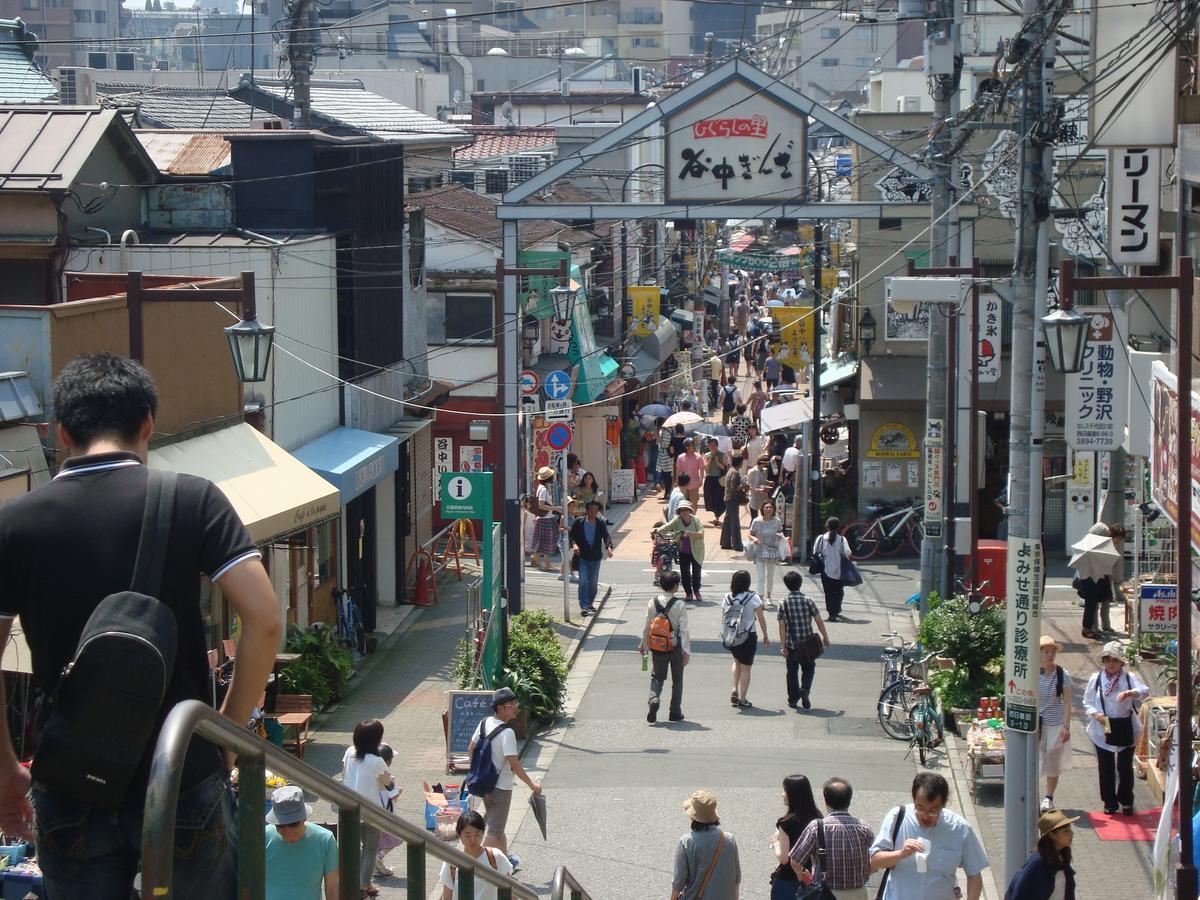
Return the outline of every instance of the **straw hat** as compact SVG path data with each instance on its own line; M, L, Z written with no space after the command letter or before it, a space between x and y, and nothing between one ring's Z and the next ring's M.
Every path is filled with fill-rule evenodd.
M702 824L711 824L718 821L715 794L707 790L697 790L683 804L683 808L693 820Z
M1050 636L1044 634L1040 636L1039 648L1052 647L1058 652L1063 651L1063 646Z
M1102 661L1107 658L1116 659L1126 665L1128 661L1125 654L1125 650L1121 642L1116 640L1106 643L1103 647L1100 654L1100 660Z
M554 470L548 466L542 466L537 472L536 476L538 481L545 481L552 480L555 476Z
M1039 830L1039 836L1043 837L1056 830L1069 826L1078 821L1080 817L1069 817L1059 809L1052 809L1041 815L1037 821L1037 826Z

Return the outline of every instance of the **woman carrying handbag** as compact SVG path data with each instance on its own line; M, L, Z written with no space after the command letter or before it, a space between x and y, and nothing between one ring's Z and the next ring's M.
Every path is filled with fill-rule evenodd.
M1137 713L1138 704L1149 696L1149 689L1137 675L1127 670L1124 649L1119 641L1111 641L1103 646L1100 659L1102 669L1091 676L1084 694L1084 708L1090 719L1086 731L1096 748L1100 794L1106 814L1116 814L1119 805L1124 816L1133 816L1133 760L1134 746L1141 731L1141 723Z
M810 574L820 574L827 612L827 621L836 621L840 618L844 596L843 568L853 568L850 562L850 551L847 541L839 534L840 520L834 516L826 520L826 532L817 537L813 546L813 561L810 568Z

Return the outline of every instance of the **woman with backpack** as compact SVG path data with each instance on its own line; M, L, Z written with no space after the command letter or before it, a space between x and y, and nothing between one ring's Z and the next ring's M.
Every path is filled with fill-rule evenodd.
M477 860L477 864L486 865L503 875L512 875L514 868L505 853L483 845L486 825L483 815L470 809L459 817L455 827L464 853ZM442 863L439 880L443 887L441 900L497 900L497 888L478 878L474 879L473 897L464 896L458 888L457 868L448 863Z
M1061 647L1051 636L1043 634L1040 639L1041 666L1039 680L1039 740L1040 770L1046 779L1046 792L1039 808L1043 813L1054 807L1054 793L1061 774L1071 764L1070 721L1068 712L1071 708L1071 682L1069 673L1054 661Z
M1149 689L1137 675L1126 669L1124 649L1119 641L1111 641L1104 645L1100 659L1102 668L1091 676L1085 689L1084 708L1091 720L1087 726L1087 732L1096 749L1100 792L1106 814L1116 814L1119 805L1125 816L1133 816L1133 762L1134 746L1141 731L1141 723L1137 713L1138 703L1149 697Z
M748 698L752 666L754 662L758 641L756 626L761 627L763 647L769 647L770 643L763 609L763 601L751 588L751 574L745 570L739 570L732 575L729 593L722 600L722 644L733 656L731 668L731 705L740 709L747 709L753 707Z

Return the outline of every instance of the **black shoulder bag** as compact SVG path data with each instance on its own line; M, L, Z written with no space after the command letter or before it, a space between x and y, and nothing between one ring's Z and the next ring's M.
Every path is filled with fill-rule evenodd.
M892 851L896 850L895 844L898 837L899 831L905 815L905 808L902 806L898 808L891 835ZM888 880L892 871L892 867L885 869L878 889L875 900L882 900Z
M163 703L174 669L178 637L175 613L160 599L175 498L176 474L150 469L142 525L130 590L109 594L95 608L82 631L75 654L64 669L48 705L48 712L30 770L35 785L96 808L114 809L127 799L129 788L164 717Z
M1134 746L1134 732L1132 716L1116 717L1108 716L1104 702L1103 682L1102 673L1097 673L1097 693L1100 700L1101 710L1108 722L1108 731L1105 737L1106 743L1113 747L1124 748ZM1126 672L1127 685L1131 688L1131 680Z
M813 872L813 881L807 885L801 885L796 894L796 900L836 900L836 896L827 883L826 849L824 840L823 819L818 819L816 828L817 838L817 862ZM819 873L820 881L816 880Z

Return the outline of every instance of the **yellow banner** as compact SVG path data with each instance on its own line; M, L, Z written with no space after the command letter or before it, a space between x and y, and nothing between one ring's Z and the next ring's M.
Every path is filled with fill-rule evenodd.
M769 313L779 327L781 342L779 357L780 361L793 368L802 368L811 364L813 359L815 326L812 307L768 307Z
M632 307L633 324L632 333L640 338L652 333L657 329L660 312L660 303L661 291L657 285L648 285L644 286L631 286L627 288Z

